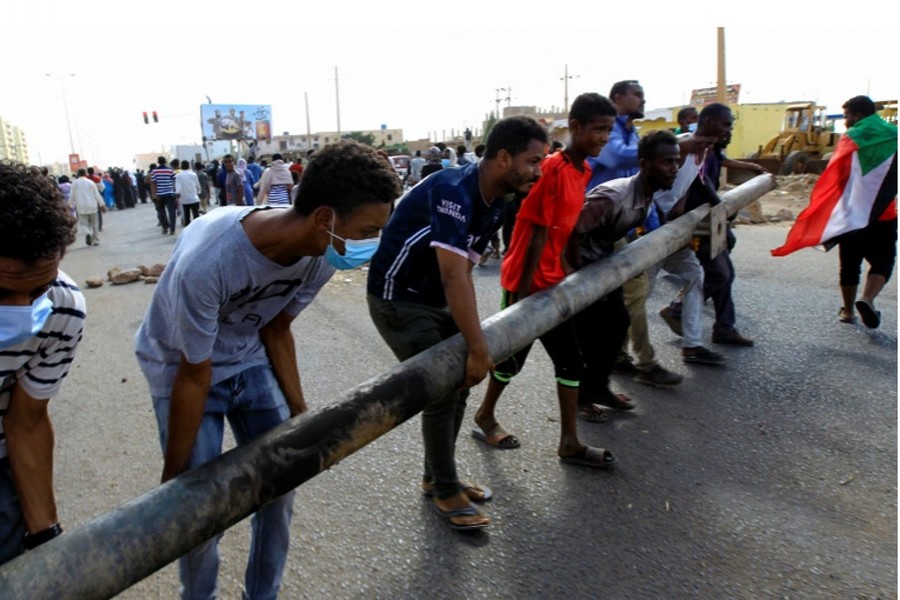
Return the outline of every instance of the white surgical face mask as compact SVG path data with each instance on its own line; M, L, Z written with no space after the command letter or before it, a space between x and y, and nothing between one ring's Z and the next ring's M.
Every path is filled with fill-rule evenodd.
M694 133L697 129L697 123L695 122L690 124L689 124L687 128L688 132Z
M30 306L0 306L0 349L6 349L17 345L31 338L42 330L52 311L53 304L49 297L49 290L36 299Z

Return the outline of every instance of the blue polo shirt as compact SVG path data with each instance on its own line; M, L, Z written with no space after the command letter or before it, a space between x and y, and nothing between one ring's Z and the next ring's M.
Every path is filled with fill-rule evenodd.
M630 130L626 128L628 117L623 115L616 118L607 143L597 157L591 157L587 159L592 171L592 176L588 186L588 190L613 179L623 178L633 176L639 171L638 156L638 146L639 138L636 128L632 125Z
M457 169L444 169L433 174L414 187L398 201L397 207L382 233L379 247L371 261L367 286L368 293L385 300L419 303L440 308L446 307L447 303L441 278L435 248L442 248L460 255L475 263L481 258L491 237L502 225L506 201L499 197L489 204L482 198L478 184L478 164L473 163Z

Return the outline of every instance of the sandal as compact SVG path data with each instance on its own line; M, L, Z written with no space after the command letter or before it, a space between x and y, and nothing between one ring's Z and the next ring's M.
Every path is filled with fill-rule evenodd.
M607 411L597 404L592 403L590 404L586 404L579 406L578 413L578 417L585 421L598 423L601 422L607 422L610 417Z
M841 307L841 308L838 314L839 321L843 323L855 323L857 319L847 307Z
M472 531L482 529L489 526L490 520L481 513L474 505L470 504L465 507L456 509L446 510L441 509L436 503L432 501L432 505L439 515L446 520L449 526L453 529L461 531ZM483 517L480 521L473 523L460 523L453 520L461 517Z
M564 463L593 468L609 468L612 464L616 462L616 458L610 450L595 447L585 446L581 454L572 456L561 456L560 461Z
M520 447L520 441L513 435L504 430L501 425L497 424L492 428L486 432L480 427L475 427L471 433L472 437L476 439L484 442L498 449L514 449Z
M491 489L485 486L481 486L476 483L469 482L465 480L459 480L459 486L460 490L470 501L482 503L493 499L493 494ZM425 482L422 482L422 492L423 496L430 499L434 498L434 494L433 485Z
M635 408L635 404L627 395L620 393L614 393L606 387L600 397L595 399L597 403L615 410L628 411Z
M881 312L874 309L874 307L868 302L864 300L860 300L855 303L855 306L863 322L868 328L873 329L880 327L881 316Z

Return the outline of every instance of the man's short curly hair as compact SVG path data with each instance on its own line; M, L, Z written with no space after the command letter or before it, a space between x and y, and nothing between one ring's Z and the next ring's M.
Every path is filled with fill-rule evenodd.
M393 203L401 194L400 180L389 161L378 153L375 149L351 140L344 140L317 151L309 160L303 172L294 204L294 209L305 217L321 206L331 207L340 216L345 216L362 205L376 203Z
M0 161L0 256L20 260L29 263L42 258L52 258L64 252L67 246L76 240L76 219L71 213L58 186L48 177L41 175L38 169L15 163Z

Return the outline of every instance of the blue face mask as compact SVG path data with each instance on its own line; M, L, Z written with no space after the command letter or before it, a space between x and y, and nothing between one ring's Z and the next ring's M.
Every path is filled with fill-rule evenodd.
M53 304L49 297L49 290L28 306L0 306L0 349L6 349L17 345L33 337L42 330L52 311Z
M695 122L690 124L689 124L687 128L688 132L694 133L697 129L697 123Z
M443 158L441 161L441 163L444 168L448 168L450 165L450 159L448 158Z
M345 239L339 236L334 233L334 222L332 222L332 228L329 233L332 237L343 241L345 246L345 252L343 255L339 254L331 243L327 247L324 255L327 262L339 270L347 270L356 268L362 265L371 259L378 247L380 241L379 237L362 240Z

